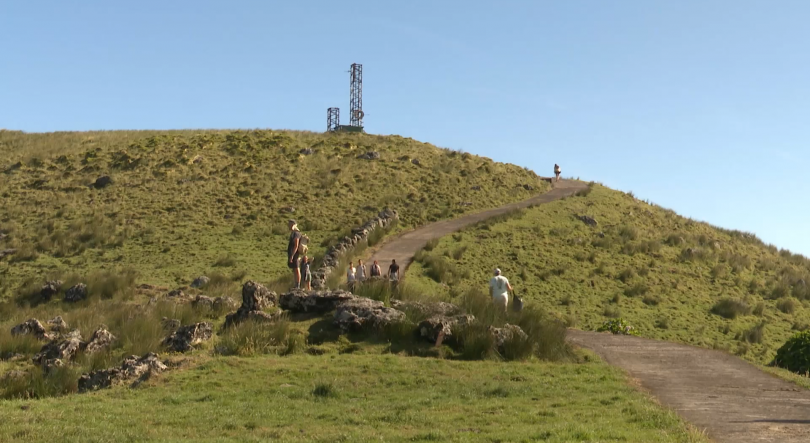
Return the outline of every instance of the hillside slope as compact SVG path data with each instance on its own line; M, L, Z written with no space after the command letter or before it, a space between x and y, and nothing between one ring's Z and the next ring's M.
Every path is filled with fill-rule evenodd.
M766 362L793 332L810 327L807 281L810 277L810 261L805 257L765 244L751 234L721 229L679 216L673 212L598 185L593 185L588 193L491 220L443 238L420 253L409 271L409 279L451 299L470 289L484 290L494 268L499 266L528 303L539 304L567 321L569 325L587 330L597 329L606 320L621 317L634 326L640 335L731 351L755 361ZM592 217L598 224L590 226L580 216Z
M394 136L258 130L252 131L128 131L33 134L0 130L0 156L6 164L0 166L0 195L4 199L0 220L0 250L17 249L17 254L0 259L0 299L29 276L39 281L56 271L84 274L98 269L131 268L144 280L156 284L186 283L216 266L220 271L265 280L283 273L287 218L295 218L316 244L311 253L316 256L332 240L386 206L398 209L401 217L400 229L528 198L548 185L527 169ZM100 190L88 186L101 176L109 175L114 183ZM357 157L370 151L379 152L379 159L368 160Z

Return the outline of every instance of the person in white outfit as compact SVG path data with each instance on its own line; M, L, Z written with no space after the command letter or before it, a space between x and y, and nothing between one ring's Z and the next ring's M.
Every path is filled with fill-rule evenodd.
M495 269L493 278L491 278L489 285L492 298L493 298L493 302L497 309L507 312L506 311L508 304L508 292L513 290L507 278L501 275L501 269Z
M347 280L348 286L350 291L353 291L355 286L356 276L356 269L353 264L353 262L350 262L347 271Z
M363 263L362 260L358 260L358 264L356 270L356 281L362 283L366 278L366 267Z

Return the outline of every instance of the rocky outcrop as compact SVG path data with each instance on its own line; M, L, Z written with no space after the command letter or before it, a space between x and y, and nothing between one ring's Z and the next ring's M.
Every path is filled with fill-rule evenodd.
M502 354L504 353L504 346L507 341L517 338L525 340L529 337L519 326L506 323L503 328L490 327L490 332L494 338L497 350Z
M116 337L104 327L102 326L96 329L88 342L84 346L84 352L87 354L93 354L110 348L112 344L116 339Z
M173 331L177 329L181 326L181 321L178 319L173 319L165 317L164 316L161 320L161 325L165 331Z
M361 154L356 157L359 159L372 160L376 160L380 159L380 155L379 152L373 151L368 151L367 153Z
M398 215L396 211L386 208L378 214L378 216L368 221L360 227L352 230L351 236L346 236L326 251L320 268L312 272L312 287L317 290L322 289L326 287L325 281L339 263L341 256L355 248L357 244L367 239L371 232L377 229L384 229L388 227L398 219Z
M304 148L299 151L299 154L309 156L307 155L312 155L316 152L311 148Z
M61 316L57 316L47 322L51 331L58 333L62 333L68 331L68 325L65 321Z
M203 342L211 339L213 334L213 324L209 322L202 322L181 327L164 339L162 344L171 352L187 352Z
M213 302L213 306L212 306L215 311L224 311L233 309L237 308L238 304L233 298L226 296L220 297L215 298Z
M578 219L584 223L589 226L595 227L598 224L596 220L592 217L585 215L580 215L576 217Z
M54 340L41 348L40 352L35 355L32 360L36 364L40 366L47 372L56 367L60 367L74 358L76 354L82 347L82 342L80 334L76 333L61 341Z
M36 319L33 318L15 326L11 329L11 333L13 336L24 335L33 335L40 340L53 340L53 335L47 332L44 326Z
M214 299L210 297L202 295L199 295L192 301L192 305L196 308L206 308L213 309Z
M47 281L42 287L40 291L40 296L43 302L47 302L51 300L53 296L57 294L60 290L63 283L61 280Z
M356 331L367 329L379 329L391 324L404 321L407 318L403 312L393 308L385 307L382 302L364 298L356 298L341 304L337 308L334 317L334 321L335 325L345 332Z
M279 297L279 306L285 310L297 313L324 313L333 311L338 305L357 298L353 294L339 289L334 291L317 291L313 292L295 291L283 294Z
M416 314L420 317L443 316L453 316L461 313L462 312L461 308L453 304L445 302L427 302L409 301L391 300L391 306L396 309L405 312L412 312Z
M64 301L67 302L77 302L83 300L87 297L87 286L83 283L78 283L70 288L65 292Z
M242 292L242 304L236 312L226 316L224 327L226 328L237 324L247 320L262 322L270 322L275 321L277 317L266 313L261 310L266 307L275 305L277 298L276 294L260 284L252 281L248 281L243 285Z
M192 282L190 286L193 288L199 288L204 286L210 282L210 279L206 276L199 276Z
M450 317L441 315L435 315L424 320L418 324L417 329L420 337L432 343L436 343L439 337L447 338L453 336L453 327L467 325L471 323L475 320L474 316L465 314Z
M153 353L149 353L141 357L133 355L126 358L119 367L95 371L81 376L78 382L78 386L79 392L86 392L106 388L116 384L133 381L134 386L146 380L153 375L167 370L167 366L160 360L157 354Z

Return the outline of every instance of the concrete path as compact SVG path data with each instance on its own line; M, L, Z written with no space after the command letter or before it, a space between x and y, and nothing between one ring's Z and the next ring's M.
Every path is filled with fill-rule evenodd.
M767 442L779 443L810 442L810 391L761 371L743 360L722 352L673 343L628 336L615 336L611 334L569 330L569 339L572 343L594 351L610 364L621 368L666 406L674 410L717 442L740 443ZM573 194L585 187L584 183L573 181L561 181L549 192L524 201L446 221L431 224L389 240L372 257L385 269L393 258L406 270L413 257L430 239L442 237L484 219L516 209L553 201Z

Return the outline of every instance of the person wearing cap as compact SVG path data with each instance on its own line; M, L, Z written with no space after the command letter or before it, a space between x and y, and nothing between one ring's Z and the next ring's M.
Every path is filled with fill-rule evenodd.
M558 182L560 178L561 170L560 166L557 164L555 164L554 167L554 172L556 179L557 183Z
M491 278L489 285L492 298L496 308L505 312L508 305L508 292L513 290L507 278L501 275L501 269L495 269L493 278Z
M301 233L297 226L295 220L288 220L288 225L291 232L289 239L287 252L288 256L288 267L292 269L295 281L295 287L296 289L300 288L301 277L299 263L299 246L301 238Z

